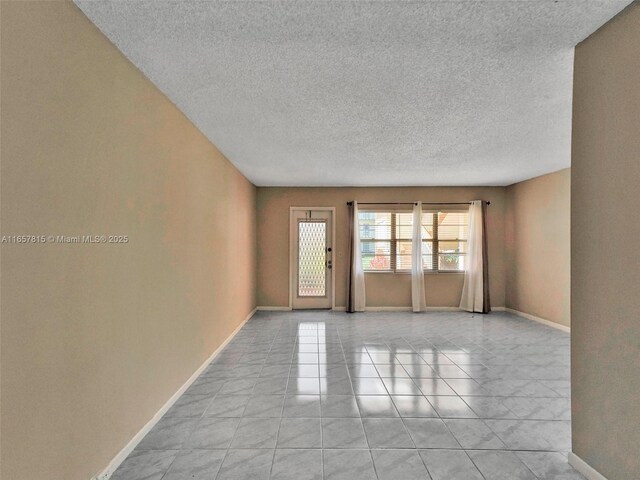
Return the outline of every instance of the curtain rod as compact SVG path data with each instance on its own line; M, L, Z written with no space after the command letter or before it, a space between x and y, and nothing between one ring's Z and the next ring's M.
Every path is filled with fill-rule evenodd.
M418 202L359 202L358 205L416 205ZM470 205L472 202L422 202L423 204L428 205ZM347 206L353 204L353 202L347 202ZM490 206L490 201L487 201L486 204Z

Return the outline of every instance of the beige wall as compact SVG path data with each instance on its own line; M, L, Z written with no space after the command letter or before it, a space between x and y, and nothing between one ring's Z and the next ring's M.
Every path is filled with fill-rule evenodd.
M506 188L505 239L505 250L507 269L506 296L506 307L564 325L569 326L570 318L570 169L565 169L560 171L515 184Z
M572 247L572 395L573 451L610 480L637 480L640 476L640 376L637 369L640 364L640 257L638 251L640 229L640 4L636 2L577 47L575 52L573 112L571 241Z
M131 240L125 245L2 245L2 406L2 478L9 480L86 480L101 470L254 308L255 189L101 33L73 4L57 2L2 2L2 111L2 235L124 234Z
M257 287L257 303L261 306L287 306L289 301L289 206L319 206L336 207L336 239L334 263L336 272L336 307L346 306L346 281L348 274L348 248L349 240L346 202L354 199L360 202L410 202L418 200L440 202L459 202L481 199L492 201L487 214L491 302L495 306L504 306L505 279L504 246L504 220L505 198L503 187L447 187L373 188L299 188L259 187L257 195L258 274ZM372 273L366 275L367 306L384 306L411 307L411 277L406 274ZM429 274L425 276L426 301L428 306L458 306L463 282L463 275L455 273Z

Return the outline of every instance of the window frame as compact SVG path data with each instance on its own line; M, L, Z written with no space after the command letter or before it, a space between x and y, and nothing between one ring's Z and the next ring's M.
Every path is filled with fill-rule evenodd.
M411 274L411 269L397 269L397 262L398 242L412 242L414 239L397 238L397 214L412 214L411 210L370 210L360 210L360 213L390 213L390 239L360 239L360 243L361 253L363 243L388 242L390 255L389 264L389 269L364 269L364 274ZM431 243L432 247L431 262L432 268L424 268L424 274L464 274L465 270L444 270L439 268L440 264L440 257L439 246L440 242L452 242L454 241L467 243L469 239L440 239L439 234L440 221L439 223L438 215L442 213L467 213L467 229L468 227L468 210L452 208L450 209L428 210L422 210L422 215L433 215L433 238L429 240L422 239L423 246L427 243Z

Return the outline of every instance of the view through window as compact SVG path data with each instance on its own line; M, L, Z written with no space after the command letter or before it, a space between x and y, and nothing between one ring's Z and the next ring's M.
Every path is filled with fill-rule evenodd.
M364 270L372 272L411 272L413 216L411 212L371 211L360 211L359 216L361 251ZM423 265L425 271L438 272L464 271L466 265L468 226L468 210L443 210L441 211L423 211L421 229Z

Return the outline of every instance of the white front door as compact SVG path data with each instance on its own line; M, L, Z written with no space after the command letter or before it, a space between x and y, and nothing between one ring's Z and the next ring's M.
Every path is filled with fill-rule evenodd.
M293 309L332 309L333 298L332 275L332 245L333 213L332 209L307 210L303 209L291 209L291 253L290 257L291 265L291 300Z

